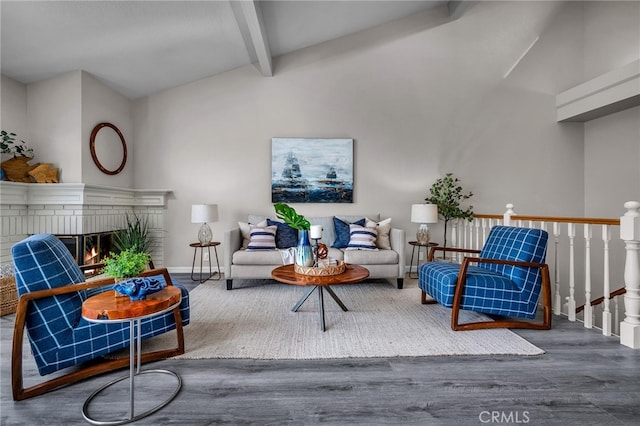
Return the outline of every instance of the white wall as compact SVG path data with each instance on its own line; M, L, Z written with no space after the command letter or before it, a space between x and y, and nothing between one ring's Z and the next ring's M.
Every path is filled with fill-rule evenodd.
M0 85L0 97L1 101L0 110L0 129L17 134L18 138L27 142L27 146L31 147L30 140L28 136L28 128L26 116L27 114L27 92L26 85L5 76L1 76Z
M51 163L60 169L59 182L82 182L81 141L81 114L82 110L81 99L81 71L74 71L58 77L27 85L27 117L29 140L35 152L34 161Z
M623 205L625 201L640 200L640 107L631 109L590 121L585 124L585 212L586 216L605 217L619 217L625 212ZM607 2L587 3L585 10L585 81L628 64L640 58L640 2L616 2L613 6Z
M74 71L55 78L36 83L25 85L2 75L2 129L17 133L19 138L24 139L35 152L33 164L37 162L49 162L60 169L59 182L104 185L121 188L133 188L133 171L134 157L133 150L131 101L101 83L88 73L80 71ZM90 136L94 126L102 122L109 122L117 126L125 137L128 149L128 161L123 171L116 175L108 175L101 172L91 158L89 144ZM122 157L122 149L119 141L113 148L102 152L101 163L110 170L117 168Z
M585 211L587 216L596 217L620 217L625 211L623 205L626 201L635 200L640 200L640 106L585 123Z
M600 207L640 198L637 162L640 158L636 135L638 108L585 124L555 122L555 94L638 57L638 2L483 2L472 4L458 21L447 22L444 16L426 19L424 14L274 59L275 77L264 78L252 65L135 101L133 106L89 75L79 71L27 87L2 77L2 127L23 134L36 150L36 161L47 161L62 169L62 181L151 189L173 189L166 216L166 266L190 267L192 253L188 245L195 237L199 225L190 223L190 207L192 203L214 202L220 205L220 222L213 224L214 238L221 240L223 232L250 213L273 213L270 196L270 142L272 137L349 137L355 139L355 202L351 204L298 204L294 206L305 215L377 213L393 218L394 225L406 229L410 239L418 226L409 222L410 204L423 201L433 180L450 171L462 178L464 187L476 193L472 200L477 212L500 213L506 202L513 202L520 214L620 216L619 207L600 211ZM123 130L129 149L129 161L123 173L112 178L97 171L88 154L88 138L94 124L110 120ZM603 156L613 154L627 166L623 169L618 161L602 161ZM433 239L441 240L442 224L433 227ZM600 176L617 183L603 186ZM507 73L532 44L525 56Z
M522 214L581 214L584 203L582 127L555 123L555 96L559 89L576 83L575 72L581 75L582 56L574 51L582 45L581 6L543 2L475 3L459 20L451 23L425 22L422 27L400 35L383 28L330 42L275 59L275 77L265 79L252 65L135 101L134 120L137 158L134 181L140 188L167 187L175 191L167 212L166 263L169 267L190 265L192 254L187 244L194 240L199 225L189 223L191 203L210 202L220 205L220 221L212 225L215 239L221 239L225 230L250 213L273 213L270 197L270 141L272 137L346 137L355 138L355 199L353 204L295 204L300 212L309 216L377 212L392 218L394 225L407 230L410 239L418 226L409 222L410 204L424 200L431 182L450 170L463 179L464 186L473 192L477 212L502 212L506 202L515 202ZM538 35L541 39L506 79L505 74ZM435 227L434 240L440 240L441 227ZM392 38L380 36L388 33L397 34Z
M127 98L107 87L86 72L82 72L82 124L80 145L82 149L82 183L105 185L121 188L133 188L133 172L135 157L132 149L135 142L133 138L132 123L131 101ZM89 142L92 131L95 126L103 122L107 122L116 126L124 136L127 147L127 161L123 170L115 175L107 175L100 171L93 161L90 152ZM124 153L121 142L114 131L110 128L104 128L99 131L97 139L100 143L96 144L100 163L108 170L116 170L120 164Z

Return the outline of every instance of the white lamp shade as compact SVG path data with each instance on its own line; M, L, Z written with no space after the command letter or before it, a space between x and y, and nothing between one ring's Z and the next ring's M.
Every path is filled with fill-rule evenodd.
M218 221L218 208L217 204L195 204L197 205L192 205L191 220L192 223L210 223Z
M413 204L411 210L411 222L416 223L424 224L429 223L438 223L438 212L437 205L433 204Z

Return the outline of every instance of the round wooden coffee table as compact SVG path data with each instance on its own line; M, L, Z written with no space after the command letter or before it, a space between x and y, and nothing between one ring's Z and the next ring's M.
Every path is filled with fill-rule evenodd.
M323 291L326 290L328 293L345 312L349 310L333 291L330 287L331 285L350 284L358 283L369 277L369 271L364 267L357 265L347 264L346 269L343 273L335 275L321 276L311 276L296 273L292 264L276 267L272 272L273 279L282 283L301 286L311 286L291 310L295 313L314 291L318 289L318 303L320 319L320 329L325 332L324 299Z

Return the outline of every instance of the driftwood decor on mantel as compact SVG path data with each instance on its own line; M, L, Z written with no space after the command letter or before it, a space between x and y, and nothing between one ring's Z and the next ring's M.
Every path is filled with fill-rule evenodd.
M31 179L28 173L36 167L28 164L28 162L33 158L22 156L17 156L4 161L0 165L2 169L5 173L7 179L14 182L19 182L30 183Z
M28 174L35 179L36 183L58 183L58 168L52 168L52 163L41 163L43 164L36 165Z
M16 156L0 163L0 166L4 172L8 180L13 182L32 183L32 177L36 183L58 183L58 168L52 168L52 163L37 163L33 165L28 164L28 161L32 160L32 158L24 156Z

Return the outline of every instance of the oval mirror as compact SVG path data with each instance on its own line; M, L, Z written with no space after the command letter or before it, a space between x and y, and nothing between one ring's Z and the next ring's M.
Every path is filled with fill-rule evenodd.
M100 123L93 128L90 138L90 150L92 158L97 167L104 173L110 175L114 175L119 173L124 169L127 158L127 148L125 138L117 127L110 123Z

